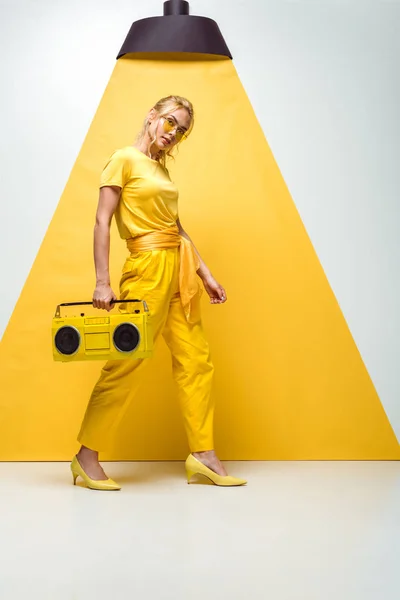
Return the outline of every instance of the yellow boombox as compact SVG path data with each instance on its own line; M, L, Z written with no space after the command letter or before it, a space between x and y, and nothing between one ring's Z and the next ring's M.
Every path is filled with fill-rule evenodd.
M79 302L65 303L58 305L52 323L52 335L53 357L55 361L69 362L74 361L99 360L139 358L148 358L152 356L153 348L153 334L150 313L146 302L137 299L114 300L111 304L120 303L142 303L142 310L138 309L113 315L101 316L87 316L81 312L79 316L61 317L60 307L88 305L92 305L92 302Z

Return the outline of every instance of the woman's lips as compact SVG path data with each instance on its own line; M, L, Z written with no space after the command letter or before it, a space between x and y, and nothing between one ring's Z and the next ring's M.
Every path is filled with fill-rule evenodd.
M169 145L170 142L165 138L163 137L161 138L165 146L168 145Z

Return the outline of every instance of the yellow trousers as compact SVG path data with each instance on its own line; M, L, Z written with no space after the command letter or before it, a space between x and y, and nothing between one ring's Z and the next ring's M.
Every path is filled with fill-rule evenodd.
M154 334L154 342L162 334L172 354L172 373L178 389L178 395L189 445L191 452L214 449L213 430L214 404L211 397L211 389L214 369L210 356L209 346L203 332L199 309L191 312L194 316L188 322L182 305L179 286L180 272L180 247L134 252L128 257L123 268L120 284L120 299L137 298L146 300L150 310ZM90 398L78 437L79 442L90 449L101 451L108 449L123 415L135 395L139 371L146 359L109 360L103 368Z

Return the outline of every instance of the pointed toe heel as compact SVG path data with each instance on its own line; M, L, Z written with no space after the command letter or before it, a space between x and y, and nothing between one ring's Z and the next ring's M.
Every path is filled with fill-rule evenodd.
M224 487L241 486L247 484L246 480L229 476L223 476L219 475L207 467L200 461L190 454L187 459L185 465L188 484L192 476L196 474L203 475L213 482L215 485Z
M76 485L76 480L79 475L82 478L87 488L94 490L109 491L114 491L121 490L121 486L119 486L116 482L109 478L106 480L94 480L89 477L83 469L79 462L79 461L76 455L72 461L70 466L72 474L73 480L73 484Z

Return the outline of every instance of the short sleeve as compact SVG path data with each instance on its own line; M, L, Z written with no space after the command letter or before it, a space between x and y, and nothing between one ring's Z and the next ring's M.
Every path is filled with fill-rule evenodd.
M122 188L124 187L131 175L131 170L130 157L122 150L118 150L113 153L102 171L100 179L100 187L109 186L118 186Z

